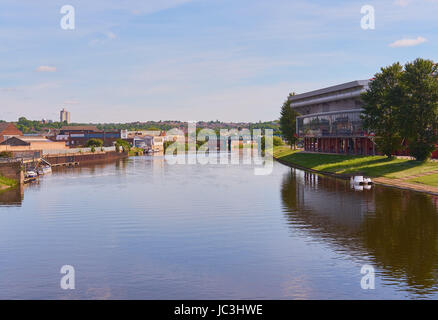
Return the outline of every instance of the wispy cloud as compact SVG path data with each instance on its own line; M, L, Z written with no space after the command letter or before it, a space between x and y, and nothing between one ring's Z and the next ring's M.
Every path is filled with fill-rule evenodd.
M100 45L104 44L109 41L111 41L117 38L117 35L114 33L110 31L102 34L99 34L96 38L91 40L88 44L92 46L96 45Z
M415 39L412 39L406 38L398 40L390 44L389 45L389 46L394 48L399 47L409 47L416 46L425 42L427 42L427 39L423 37L420 36Z
M43 65L38 67L37 67L35 71L38 72L56 72L57 70L57 68L52 66Z

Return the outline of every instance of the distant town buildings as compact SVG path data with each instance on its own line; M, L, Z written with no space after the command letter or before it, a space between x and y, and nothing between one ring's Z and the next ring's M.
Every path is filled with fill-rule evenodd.
M60 122L62 122L66 121L67 124L71 123L70 122L70 112L65 110L65 108L63 108L60 112Z
M77 147L85 145L89 139L98 139L102 140L104 146L112 146L116 140L121 138L121 130L111 131L100 130L95 126L89 125L87 126L63 126L56 135L55 138L56 141L65 141L67 146L72 147Z

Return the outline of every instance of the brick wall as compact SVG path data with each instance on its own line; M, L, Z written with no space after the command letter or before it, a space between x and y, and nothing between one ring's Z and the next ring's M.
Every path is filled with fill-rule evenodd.
M5 177L8 178L16 180L20 183L23 183L24 179L24 174L22 170L21 169L21 163L19 162L7 162L3 163L0 163L0 175Z

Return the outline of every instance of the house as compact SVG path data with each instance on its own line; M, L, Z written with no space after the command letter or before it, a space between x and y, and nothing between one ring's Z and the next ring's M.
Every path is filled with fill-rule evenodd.
M12 123L2 122L4 123L0 123L0 143L12 137L18 136L22 136L24 134Z

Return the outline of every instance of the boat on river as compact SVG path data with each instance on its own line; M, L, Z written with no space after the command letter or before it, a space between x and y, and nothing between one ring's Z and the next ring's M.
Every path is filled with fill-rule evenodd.
M366 177L360 176L354 176L350 178L350 181L352 185L372 185L373 183L371 179Z

